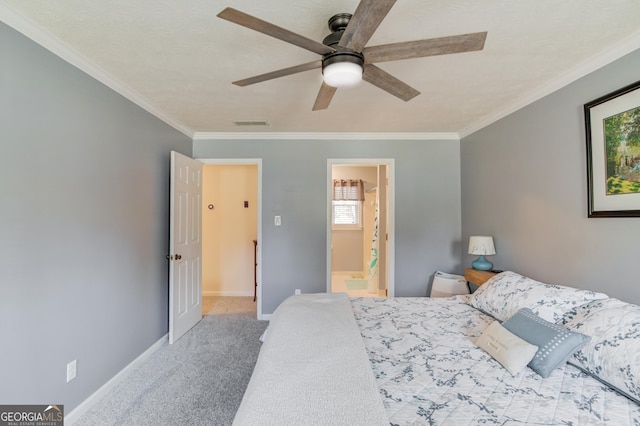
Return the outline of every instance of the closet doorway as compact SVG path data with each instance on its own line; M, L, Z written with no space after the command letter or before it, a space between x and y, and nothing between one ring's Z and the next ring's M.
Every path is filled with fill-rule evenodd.
M394 235L393 231L394 215L394 159L329 159L327 170L327 292L344 292L354 297L394 297Z

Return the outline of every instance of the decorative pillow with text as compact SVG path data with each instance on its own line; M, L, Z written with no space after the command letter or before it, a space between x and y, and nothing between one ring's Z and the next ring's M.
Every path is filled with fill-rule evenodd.
M536 354L538 347L529 343L505 329L499 322L494 321L482 334L476 341L476 345L484 350L509 371L512 375L516 375L522 371Z

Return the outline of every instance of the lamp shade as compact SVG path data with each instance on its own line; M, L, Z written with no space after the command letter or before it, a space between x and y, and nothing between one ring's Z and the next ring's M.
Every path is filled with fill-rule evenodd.
M325 83L332 87L341 88L355 86L362 80L363 68L358 64L351 62L334 62L324 67L323 72L323 78Z
M468 253L475 255L495 255L496 253L494 244L492 236L470 236L469 242Z
M493 237L475 236L477 237L469 237L469 254L481 254L486 256L496 254L496 249L493 243Z
M472 262L472 266L474 269L487 271L493 269L493 264L484 258L485 255L495 255L496 253L492 236L470 236L469 243L468 254L479 255L479 258Z

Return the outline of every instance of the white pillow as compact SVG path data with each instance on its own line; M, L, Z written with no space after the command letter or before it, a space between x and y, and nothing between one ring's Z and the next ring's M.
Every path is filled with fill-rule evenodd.
M512 375L516 375L526 367L528 363L532 360L538 350L538 346L530 344L506 329L499 323L499 322L494 321L481 335L476 341L476 345L489 353L492 357L506 368Z
M581 307L564 326L574 331L591 336L590 342L576 352L568 362L574 365L640 404L640 306L623 302L617 299L612 298L592 302Z
M607 294L557 285L544 284L511 271L507 271L494 276L472 294L470 304L474 307L502 321L506 320L523 308L529 308L538 316L547 321L555 323L561 321L566 314L576 310L580 306L593 300L607 298Z

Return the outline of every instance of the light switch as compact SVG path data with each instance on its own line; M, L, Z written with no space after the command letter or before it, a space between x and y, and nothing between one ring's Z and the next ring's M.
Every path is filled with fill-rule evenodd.
M275 216L274 218L274 222L275 226L281 226L281 216Z

